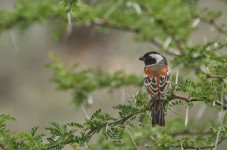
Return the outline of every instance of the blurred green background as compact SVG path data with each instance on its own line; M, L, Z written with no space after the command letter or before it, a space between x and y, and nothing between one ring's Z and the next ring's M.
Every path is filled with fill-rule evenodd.
M17 121L9 124L10 128L17 132L28 131L33 127L39 125L42 132L51 122L57 122L61 123L73 121L83 121L86 117L81 106L76 107L70 99L70 94L66 92L58 91L55 85L49 82L51 76L51 72L43 66L49 61L48 52L51 51L59 56L65 65L76 62L80 64L80 68L97 67L103 70L110 72L123 69L125 73L134 73L143 76L143 70L144 64L138 61L139 57L149 50L157 50L150 42L135 42L133 33L111 30L106 33L102 33L95 31L93 27L74 28L70 36L64 36L59 40L54 40L54 31L47 25L35 24L34 24L26 30L22 31L17 28L12 28L1 33L0 38L0 113L10 114L16 117ZM124 88L120 88L110 93L106 89L90 94L94 102L92 107L83 106L88 114L92 114L97 108L101 108L106 112L117 113L112 111L112 107L116 104L127 102L127 94ZM191 36L190 43L204 43L210 40L215 40L219 35L208 25L200 23L198 29ZM224 15L218 20L227 24L227 6L222 1L210 0L200 0L197 7L207 7L213 10L223 11ZM13 9L15 2L14 0L0 0L0 9ZM190 117L197 114L197 108L202 106L198 106L190 110ZM209 119L209 117L217 117L207 111L206 115L203 116L202 120ZM135 87L129 87L128 92L132 94L139 89ZM175 114L169 112L167 118L171 118ZM178 111L184 114L184 108L179 108ZM176 70L172 70L172 74L175 74ZM179 75L185 75L181 71Z

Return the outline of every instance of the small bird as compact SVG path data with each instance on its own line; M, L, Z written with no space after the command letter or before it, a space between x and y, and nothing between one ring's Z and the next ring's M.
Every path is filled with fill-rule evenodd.
M150 109L152 120L152 126L158 125L161 126L165 126L164 109L165 111L164 100L165 98L167 93L170 88L170 69L169 69L167 61L165 57L159 53L154 51L153 51L145 53L142 57L138 58L145 63L144 72L144 85L147 91L151 96L151 100Z

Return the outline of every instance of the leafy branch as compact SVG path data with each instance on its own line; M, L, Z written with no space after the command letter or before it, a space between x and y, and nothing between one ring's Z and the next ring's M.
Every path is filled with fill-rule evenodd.
M53 71L53 75L51 79L51 81L56 83L57 84L59 89L64 90L71 90L72 92L73 101L77 104L81 104L87 101L88 104L88 102L89 96L91 92L96 90L98 89L107 88L112 89L117 88L123 86L127 86L132 85L137 86L141 86L143 82L140 77L137 76L132 74L131 75L127 75L120 71L115 72L111 73L106 73L103 71L99 69L87 69L79 70L77 69L77 65L72 65L66 70L61 62L59 58L52 53L50 53L50 58L54 61L51 63L49 63L45 66L52 71Z
M53 126L46 129L50 132L50 137L47 138L48 142L45 145L41 139L43 137L40 135L36 135L37 128L32 131L31 134L33 136L27 135L23 137L19 136L19 138L24 138L28 141L28 137L34 139L32 138L37 138L42 141L36 145L45 150L52 149L59 149L63 148L66 144L76 144L83 145L89 142L94 134L102 131L105 136L115 140L120 140L126 126L135 126L131 122L136 119L136 116L140 116L139 122L142 123L145 118L146 121L146 117L144 116L149 109L149 99L146 94L142 93L138 93L133 99L129 101L129 105L119 105L114 108L119 110L119 118L115 118L110 115L106 113L102 113L100 109L96 111L93 115L82 124L74 122L61 125L54 123L51 125ZM199 100L194 99L190 100L184 97L176 95L172 95L174 96L168 98L169 102L179 99L188 102L194 102ZM193 133L186 131L172 133L171 136L177 136L175 135L185 134L189 135ZM186 148L204 148L208 146L201 146L197 147L184 144L183 147ZM0 123L4 125L4 122L10 118L8 117L4 117L0 118ZM199 135L206 134L211 135L216 134L216 130L215 133L209 131L204 133L197 134ZM32 144L24 143L22 143L24 148ZM75 134L79 131L79 135ZM156 140L161 140L160 138ZM3 148L5 146L2 144ZM177 145L173 147L178 147ZM147 121L144 122L147 123ZM220 139L223 140L223 138Z
M94 147L97 149L112 149L122 147L125 149L134 149L136 145L142 146L147 145L147 149L174 149L178 148L193 149L204 149L215 148L223 141L227 140L227 128L225 125L227 121L224 115L227 108L224 95L227 93L226 85L227 71L227 56L224 51L227 47L226 41L221 42L216 41L194 45L188 44L188 40L200 21L202 21L215 28L217 32L225 35L226 33L224 26L219 25L216 21L222 14L208 10L201 10L196 7L197 0L174 1L158 0L143 1L139 0L114 0L102 1L92 4L76 0L59 0L54 2L51 0L37 0L35 3L28 0L17 0L14 10L2 10L0 13L0 33L16 26L25 29L34 22L50 24L64 32L66 27L93 26L103 29L115 29L134 33L138 41L149 41L154 45L167 54L174 56L172 64L180 67L177 69L187 72L179 76L179 83L176 82L165 101L168 108L186 103L191 108L195 102L203 102L207 104L215 104L215 106L221 107L222 112L221 125L213 121L211 125L202 125L203 129L197 129L199 125L193 126L192 122L188 128L183 125L182 120L177 122L177 119L170 120L164 129L156 128L151 128L150 116L148 113L148 108L150 104L150 98L144 93L139 92L134 97L132 96L127 104L118 105L114 108L119 114L116 118L108 113L104 113L100 108L82 123L74 122L62 124L56 123L52 123L50 127L46 128L48 136L37 133L38 127L33 128L31 133L22 133L16 134L6 127L6 121L15 119L7 115L0 115L0 148L5 149L42 149L62 149L65 145L70 144L75 150L77 146L86 146L91 140L94 135L101 132L105 140L99 142ZM53 61L46 66L54 73L50 81L55 82L60 90L70 90L72 94L73 99L77 104L81 104L89 99L89 95L94 91L104 88L113 89L123 86L142 86L143 82L142 76L132 75L127 75L122 72L107 73L98 69L78 69L77 65L72 65L66 69L63 63L54 55L50 54ZM132 128L132 132L127 138L125 135L125 129ZM113 147L110 142L106 142L108 138L115 143ZM189 97L178 95L178 92L182 92Z
M138 39L151 42L160 49L164 49L167 54L176 56L176 52L182 54L185 52L187 45L186 41L193 29L194 28L190 26L195 19L199 18L204 21L213 26L220 32L226 33L227 32L214 21L221 15L213 15L215 12L209 11L203 16L199 15L200 11L194 8L191 3L178 1L163 1L159 4L152 1L144 3L138 0L131 2L123 2L110 0L108 3L104 1L99 4L90 5L82 1L72 0L60 0L59 3L54 3L50 0L45 0L47 1L40 0L34 3L30 2L27 0L21 0L17 2L15 11L2 10L0 14L1 21L0 26L0 31L9 29L16 25L27 26L33 22L47 22L50 20L53 22L65 21L65 27L70 19L64 14L70 13L73 25L96 25L101 27L133 32L137 35ZM167 8L172 11L169 13L156 8ZM170 43L166 46L164 41L168 38L171 38ZM130 16L135 18L133 20L129 20ZM174 46L179 50L173 50ZM157 12L152 12L154 8ZM150 22L144 21L152 19ZM209 14L215 17L209 17ZM112 9L108 9L110 5ZM129 22L125 22L126 18ZM170 44L172 48L168 48ZM184 18L179 16L184 15ZM196 6L196 3L192 4ZM119 14L125 14L120 16ZM153 30L155 28L155 33Z

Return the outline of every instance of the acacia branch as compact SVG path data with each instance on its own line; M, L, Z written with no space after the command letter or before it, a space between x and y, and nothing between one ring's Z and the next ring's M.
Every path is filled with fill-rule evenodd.
M101 125L94 128L90 128L90 129L87 133L86 132L84 136L89 138L91 137L97 132L101 129L106 127L107 126L112 126L121 125L123 124L128 120L134 116L138 114L148 110L150 108L148 107L144 109L143 109L128 115L118 120L110 122L107 122ZM68 140L67 140L63 143L58 143L54 145L49 146L43 149L44 150L48 150L54 148L59 145L62 144L66 145L67 144L75 143L75 141L71 139L70 139Z
M202 147L196 146L198 147L194 146L183 146L184 149L191 149L198 150L205 149L214 148L215 146L216 145L213 145L209 146L200 146ZM181 145L177 145L176 148L182 148L182 146ZM220 140L217 144L219 144L217 145L221 144L222 141Z
M136 28L132 28L128 26L119 26L111 24L106 20L101 19L98 19L94 20L91 24L96 26L105 27L112 29L124 31L136 33L139 33L140 31L140 29ZM165 53L167 53L167 54L172 56L176 56L180 55L180 52L179 51L172 48L167 48L166 50L165 48ZM149 41L155 46L161 49L163 49L163 43L158 40L154 38L150 38L150 40ZM178 42L177 40L176 43Z
M214 75L207 74L206 77L209 78L219 79L219 80L223 81L226 76L222 76Z
M194 99L195 98L190 99L186 97L180 96L173 94L172 97L171 96L169 101L176 100L176 99L184 101L188 103L189 102L193 102L200 101L202 100ZM223 104L219 101L215 100L214 103L219 106L222 107L223 107L224 110L227 110L227 105L223 105L225 104L221 105Z
M210 19L203 17L200 16L199 18L204 22L209 24L215 28L219 33L226 34L227 32L227 30L222 27L216 23L213 19Z
M171 134L173 137L185 135L199 135L202 136L200 135L205 136L211 134L211 131L207 131L202 133L200 132L193 132L188 129L178 132L175 132Z
M147 107L145 110L141 110L134 113L128 115L123 118L120 119L112 122L108 122L102 125L101 128L103 128L107 126L115 126L121 124L123 124L128 120L139 113L143 112L149 109ZM90 136L94 134L98 129L99 128L91 128L86 134L86 136Z

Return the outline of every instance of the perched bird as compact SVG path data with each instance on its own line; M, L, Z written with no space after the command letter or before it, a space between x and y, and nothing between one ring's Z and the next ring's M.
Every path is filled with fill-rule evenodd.
M142 57L138 58L145 63L144 72L144 87L145 85L147 91L151 96L151 100L150 109L152 120L152 124L153 126L157 125L161 126L165 126L164 109L165 111L164 101L167 92L170 88L170 69L169 69L167 61L165 57L159 53L154 51L153 51L145 53Z

